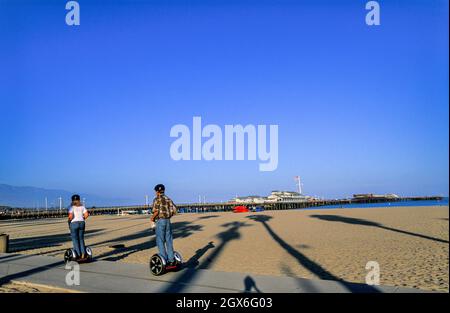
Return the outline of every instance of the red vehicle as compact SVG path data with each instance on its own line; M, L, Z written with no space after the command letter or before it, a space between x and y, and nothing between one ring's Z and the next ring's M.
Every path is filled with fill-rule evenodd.
M235 208L234 206L233 212L236 213L244 213L249 212L249 209L245 206L236 206Z

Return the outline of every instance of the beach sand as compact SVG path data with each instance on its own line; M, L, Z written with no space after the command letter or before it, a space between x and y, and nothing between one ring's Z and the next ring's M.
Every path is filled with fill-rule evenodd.
M180 214L172 219L176 250L180 252L189 265L211 270L260 274L292 276L318 279L342 279L346 281L364 283L368 271L365 267L369 261L379 262L381 274L380 283L386 285L412 287L427 290L449 291L449 206L426 206L421 207L387 207L383 208L268 211L257 213L224 213ZM91 216L87 223L86 243L91 246L97 259L123 262L147 264L151 255L157 252L154 233L149 230L149 215L120 216ZM66 219L47 219L32 221L0 221L0 231L10 235L11 251L29 254L43 254L62 258L65 250L71 246Z
M71 293L72 291L60 288L49 286L37 284L33 284L28 282L11 282L4 284L0 285L0 293Z

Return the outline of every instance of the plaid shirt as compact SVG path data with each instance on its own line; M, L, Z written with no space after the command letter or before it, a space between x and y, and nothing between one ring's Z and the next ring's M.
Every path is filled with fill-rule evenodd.
M153 213L158 212L157 217L166 219L170 218L177 213L177 209L175 205L172 200L168 197L166 195L162 194L161 196L155 198L152 205L152 211Z

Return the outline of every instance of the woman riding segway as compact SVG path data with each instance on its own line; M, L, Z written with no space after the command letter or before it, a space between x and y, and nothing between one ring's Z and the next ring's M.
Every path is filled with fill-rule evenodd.
M69 225L71 236L73 244L73 251L75 255L74 261L86 261L90 258L92 254L89 248L85 246L84 236L85 232L85 222L89 215L87 210L84 205L81 204L80 197L79 195L73 195L71 199L72 201L71 205L68 211L68 215Z

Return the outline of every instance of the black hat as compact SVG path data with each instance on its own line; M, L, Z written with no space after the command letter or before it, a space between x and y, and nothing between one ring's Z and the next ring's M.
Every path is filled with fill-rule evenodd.
M73 201L80 200L80 196L77 194L76 194L72 196L71 199Z
M154 190L157 192L164 192L165 190L165 186L163 184L159 184L155 186Z

